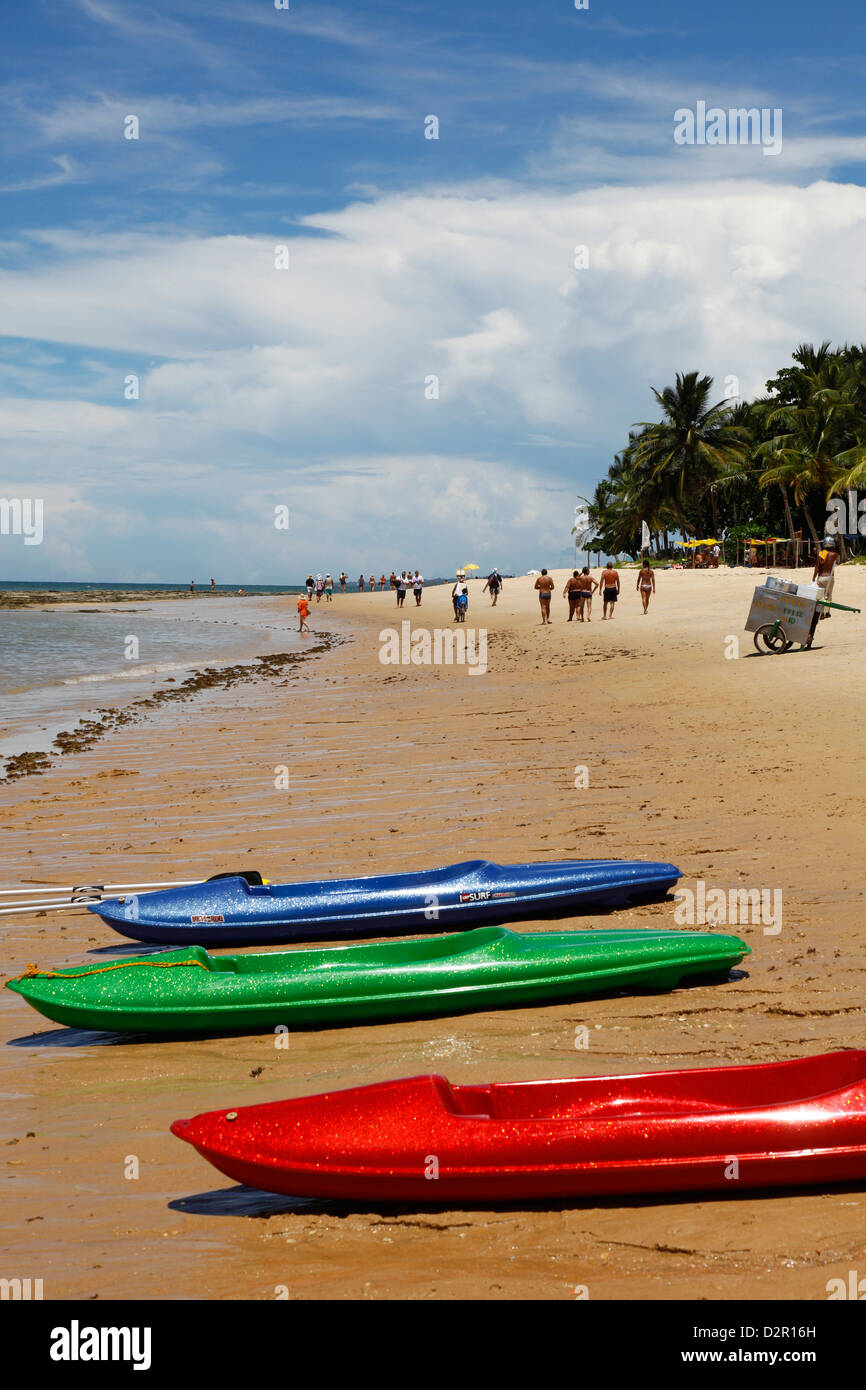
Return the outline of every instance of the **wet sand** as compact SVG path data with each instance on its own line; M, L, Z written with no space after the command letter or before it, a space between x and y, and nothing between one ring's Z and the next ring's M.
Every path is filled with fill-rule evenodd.
M382 666L379 632L399 618L447 627L452 612L447 588L433 589L398 615L391 594L355 595L313 608L312 625L350 639L275 680L201 691L191 702L163 706L43 775L0 786L0 826L7 883L189 878L253 866L273 878L397 870L476 857L507 860L629 856L674 860L689 885L782 889L785 921L778 936L750 924L735 929L753 948L739 979L675 991L366 1027L293 1032L286 1052L268 1035L143 1043L56 1027L4 990L2 1140L9 1181L3 1219L4 1275L44 1279L45 1298L273 1299L281 1287L293 1298L572 1298L585 1285L591 1298L826 1298L826 1281L861 1265L866 1188L472 1209L362 1209L270 1197L237 1188L167 1132L172 1119L221 1105L239 1105L431 1070L468 1082L775 1060L863 1045L864 895L863 617L841 613L819 626L814 652L759 658L742 627L757 574L661 572L647 618L628 573L614 622L567 626L559 572L552 627L542 630L530 580L509 581L495 611L473 584L469 622L489 630L489 671L473 678L461 667ZM129 948L94 916L77 912L15 919L3 929L5 971L111 960ZM671 902L562 923L675 926ZM842 569L834 598L866 608L866 568ZM589 1050L574 1049L577 1026L590 1028ZM725 659L726 640L740 637L740 659ZM289 768L289 790L274 788L277 768ZM589 786L575 788L575 768L586 767Z

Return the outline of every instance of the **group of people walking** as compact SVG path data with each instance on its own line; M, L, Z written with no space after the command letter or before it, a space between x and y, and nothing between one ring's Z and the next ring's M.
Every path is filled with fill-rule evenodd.
M591 622L592 599L596 591L600 593L603 605L602 621L613 619L616 605L621 594L621 577L612 559L608 560L599 580L593 578L587 565L581 570L574 570L571 578L566 581L562 594L568 600L569 608L568 621ZM535 588L539 596L542 626L550 624L550 606L555 583L545 567L536 579ZM648 560L644 560L637 576L636 588L641 598L644 614L648 612L649 601L656 588L655 575Z
M397 606L402 608L406 594L411 589L415 598L416 606L420 606L424 583L423 577L417 569L413 570L403 570L399 575L393 569L388 580L383 572L378 582L374 573L367 577L362 573L358 580L358 592L375 592L377 584L382 591L389 587L397 594ZM308 604L312 602L314 595L317 604L324 598L327 602L332 600L334 589L334 580L329 572L323 576L309 574L305 582ZM345 594L349 577L345 572L341 572L338 578L340 592Z

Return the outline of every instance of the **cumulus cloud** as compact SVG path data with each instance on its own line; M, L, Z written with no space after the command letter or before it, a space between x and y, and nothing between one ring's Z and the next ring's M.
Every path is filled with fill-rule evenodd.
M316 564L327 539L329 564L357 568L409 560L404 537L425 536L414 562L432 571L460 558L473 536L501 565L534 563L546 545L568 554L571 499L594 485L634 422L653 413L649 385L665 386L677 370L701 369L717 377L738 376L742 395L755 394L801 340L859 340L866 306L860 270L866 213L866 189L820 181L810 186L705 180L565 193L499 186L381 197L307 219L296 235L199 237L162 230L123 236L41 232L26 244L0 278L5 333L84 351L91 365L94 399L57 400L63 382L47 367L44 402L17 399L0 403L0 431L11 459L42 475L80 477L107 508L122 488L136 514L149 519L151 549L168 530L167 512L197 522L188 546L206 546L209 521L238 579L273 564L285 578ZM286 551L261 518L279 501L289 501L304 518ZM141 375L141 398L124 403L121 383L127 371ZM275 268L275 245L286 240L290 269ZM424 396L429 375L440 378L439 399ZM586 246L589 264L575 265L575 247Z

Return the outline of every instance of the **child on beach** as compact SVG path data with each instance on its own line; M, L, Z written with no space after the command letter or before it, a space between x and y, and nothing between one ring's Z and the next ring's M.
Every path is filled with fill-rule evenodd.
M644 615L648 610L648 604L651 596L655 591L655 577L648 559L645 559L637 576L637 589L641 596Z
M297 605L297 609L299 616L299 632L311 631L306 621L309 615L308 599L304 596L300 596Z

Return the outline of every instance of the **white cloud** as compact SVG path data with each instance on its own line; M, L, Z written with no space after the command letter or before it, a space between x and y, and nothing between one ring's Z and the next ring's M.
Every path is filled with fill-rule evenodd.
M294 577L333 544L326 563L362 567L400 559L407 539L423 551L413 561L429 570L475 535L502 565L527 563L562 530L561 555L567 549L571 498L593 486L634 422L653 414L649 387L667 385L676 370L701 369L718 380L735 373L744 395L756 394L801 340L860 340L866 302L861 272L866 189L823 182L808 187L730 182L604 188L568 194L498 187L380 198L309 219L309 230L290 240L291 269L274 269L274 237L194 237L164 231L127 236L40 234L28 265L0 275L1 317L7 334L85 347L99 404L86 403L78 374L74 401L7 400L0 408L0 427L11 460L43 476L80 478L105 508L123 501L148 519L150 549L180 556L181 542L166 518L201 522L182 552L205 543L205 522L236 521L220 542L234 552L239 580L252 565ZM288 501L304 518L285 553L260 519L276 501ZM124 373L141 374L141 401L122 402ZM106 353L117 376L117 405L105 404ZM441 399L425 400L424 378L440 375ZM589 267L574 269L574 247L589 247ZM60 377L50 368L45 394L59 395ZM133 535L126 554L146 543ZM247 515L249 497L263 513Z

